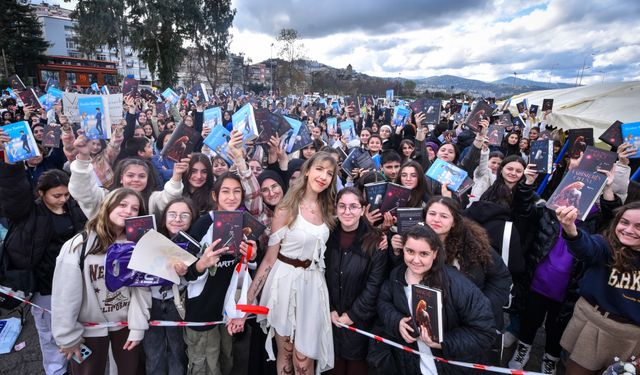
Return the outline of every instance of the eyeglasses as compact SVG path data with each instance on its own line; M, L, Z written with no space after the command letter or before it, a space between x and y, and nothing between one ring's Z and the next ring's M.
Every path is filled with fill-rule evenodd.
M338 204L337 207L337 211L342 212L346 212L347 210L351 212L357 212L361 210L362 208L362 206L361 205L353 204L347 206L347 205L342 204Z
M273 193L279 192L277 191L281 189L281 186L277 184L274 184L273 186L261 188L260 191L261 193L266 194L270 192Z
M189 213L182 213L178 215L176 212L168 212L167 214L167 218L169 221L173 221L177 219L175 218L179 218L181 222L182 221L186 221L190 219L191 218L191 214Z

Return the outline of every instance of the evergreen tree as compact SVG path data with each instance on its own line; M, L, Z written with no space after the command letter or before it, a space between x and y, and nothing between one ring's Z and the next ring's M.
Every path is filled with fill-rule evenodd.
M22 77L24 81L28 77L35 77L35 68L37 64L43 62L45 59L44 53L50 45L43 39L41 26L33 11L29 5L22 5L15 1L4 1L4 6L0 15L0 47L4 52L6 58L7 68L9 74L15 73Z

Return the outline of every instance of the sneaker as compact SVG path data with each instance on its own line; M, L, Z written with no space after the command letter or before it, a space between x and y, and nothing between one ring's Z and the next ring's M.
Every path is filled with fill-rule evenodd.
M508 368L519 370L523 370L529 359L531 350L531 346L519 341L516 349L511 359L508 364Z
M503 336L503 348L508 348L518 341L518 338L512 333L508 331L506 331Z
M558 357L554 357L550 355L547 353L545 353L542 360L541 369L541 373L545 374L554 375L555 375L556 371L556 366L559 359Z

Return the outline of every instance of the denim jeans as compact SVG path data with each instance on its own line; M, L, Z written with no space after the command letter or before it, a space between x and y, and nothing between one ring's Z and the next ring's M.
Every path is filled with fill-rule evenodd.
M158 327L150 326L144 337L143 344L146 356L146 369L147 375L184 375L186 371L187 356L186 355L186 347L183 338L183 327ZM152 301L152 306L150 315L152 320L180 321L181 319L176 309L172 298L163 301L155 298Z
M45 311L32 306L31 311L34 320L38 335L42 355L42 359L44 372L48 375L61 375L66 373L67 369L67 359L59 352L59 348L53 338L51 328L51 313ZM51 309L51 295L44 296L36 293L33 300L34 303L47 309Z

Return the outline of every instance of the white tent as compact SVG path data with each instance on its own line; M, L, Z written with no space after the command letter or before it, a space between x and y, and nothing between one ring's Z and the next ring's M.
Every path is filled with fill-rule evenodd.
M554 99L553 110L548 120L549 124L566 130L580 128L593 127L596 140L612 123L618 120L624 123L640 122L640 81L604 83L565 89L535 91L512 96L509 110L513 113L517 113L516 104L526 98L530 105L535 104L542 108L543 99Z

